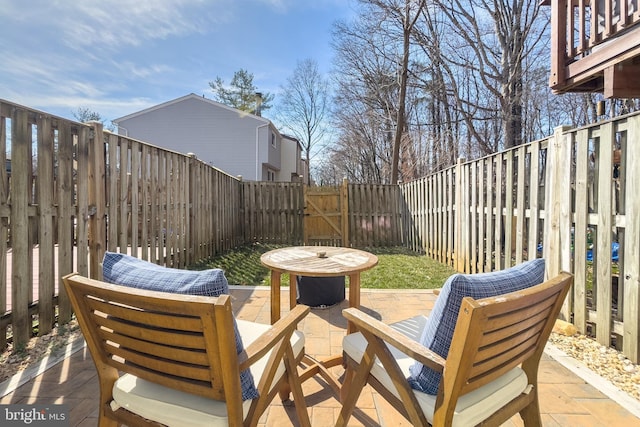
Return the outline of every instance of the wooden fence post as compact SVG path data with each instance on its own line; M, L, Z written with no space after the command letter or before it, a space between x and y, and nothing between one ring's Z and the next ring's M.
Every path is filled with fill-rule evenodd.
M546 168L545 197L546 204L545 217L543 251L546 262L546 273L548 278L556 275L563 269L570 271L570 259L563 259L562 250L562 244L570 245L570 241L562 236L564 228L569 231L571 219L566 209L567 203L570 208L570 186L567 180L571 169L566 167L565 152L571 153L568 138L563 134L570 128L566 126L556 127L553 137L549 139ZM567 297L560 315L566 320L570 320L571 308Z
M505 152L506 166L504 193L505 200L504 205L504 220L502 225L503 227L503 255L504 253L503 266L505 269L512 266L513 243L512 239L513 235L513 220L514 216L513 193L515 185L514 180L514 150L512 149Z
M73 136L70 122L59 122L58 133L58 168L56 186L58 209L57 215L58 231L58 278L74 271L73 259L74 253L73 226L76 213L74 208L73 161ZM72 315L72 308L70 300L63 285L59 288L58 305L58 322L62 324L68 323Z
M37 118L38 131L37 136L37 169L38 173L37 198L39 205L39 223L38 232L39 236L38 295L38 334L42 336L48 334L52 329L55 322L55 309L54 300L56 279L54 265L54 218L55 214L54 199L54 170L53 166L54 150L54 138L51 120L49 116L42 115Z
M105 148L103 126L101 122L91 122L92 126L92 138L90 138L89 151L89 195L88 199L89 205L89 270L91 278L102 279L102 271L100 264L106 248L106 188L105 157Z
M11 201L10 223L11 227L12 264L11 268L12 274L11 304L12 320L12 329L14 348L19 349L24 347L28 342L31 336L31 321L29 313L29 290L31 286L29 258L29 230L28 203L31 193L29 186L29 168L24 166L30 164L29 146L31 145L31 136L29 130L27 112L23 109L15 108L12 115L11 126L11 141L12 169L10 193Z
M343 178L340 195L341 215L342 243L342 247L350 247L349 234L349 214L348 209L349 205L348 188L348 178Z
M609 121L600 126L600 135L596 150L596 157L598 164L597 189L597 214L598 222L593 263L595 273L593 280L595 285L597 318L596 323L596 339L601 345L609 347L611 343L612 319L611 255L612 241L613 214L612 203L614 199L612 189L612 179L613 169L612 165L613 145L615 134L613 124Z
M635 116L629 123L626 148L626 207L625 212L626 220L624 250L625 267L623 280L624 286L624 303L623 314L624 318L623 335L623 354L636 364L640 361L640 242L640 199L638 195L640 191L640 147L640 117Z
M586 255L575 256L574 263L573 307L574 311L573 323L581 334L587 334L587 322L589 314L587 309L586 274L587 267L586 263L588 218L589 178L588 164L589 160L589 129L580 129L576 135L576 163L575 194L576 206L574 232L574 253Z
M78 128L75 140L75 147L72 148L72 159L71 168L75 168L75 178L72 171L72 181L75 185L71 185L70 198L75 204L75 212L71 213L74 218L72 222L73 236L71 240L71 244L74 248L76 255L71 257L72 270L86 276L90 273L88 264L89 258L89 200L89 141L91 128L81 124Z
M459 272L463 272L465 264L463 245L463 232L466 222L463 224L464 213L463 192L464 189L463 168L464 159L459 158L455 167L456 173L454 186L455 190L455 205L454 228L454 269Z
M502 196L503 194L503 188L504 153L497 153L496 158L495 171L496 179L494 188L496 192L495 197L495 220L494 233L493 237L494 241L493 249L495 254L494 261L494 270L500 270L506 265L503 261L501 252L503 248L502 239L502 233L504 221L503 212L504 205Z

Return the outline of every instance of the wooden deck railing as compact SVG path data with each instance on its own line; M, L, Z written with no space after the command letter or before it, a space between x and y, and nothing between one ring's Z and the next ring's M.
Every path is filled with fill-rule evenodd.
M640 67L634 59L640 56L640 14L638 0L559 0L545 0L543 4L551 6L551 65L550 86L556 92L604 92L605 97L619 97L626 98L640 96L640 85L637 78Z

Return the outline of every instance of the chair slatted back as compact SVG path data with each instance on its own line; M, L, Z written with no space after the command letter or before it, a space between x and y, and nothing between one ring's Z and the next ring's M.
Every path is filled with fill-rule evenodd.
M455 399L496 379L515 367L522 364L529 377L530 384L537 384L535 376L540 358L573 278L569 273L563 273L540 285L520 291L501 296L476 300L465 298L462 303L445 368L446 373L440 386L451 391L455 390ZM527 366L530 360L536 366Z
M174 389L219 400L225 400L225 385L231 388L231 395L240 396L238 362L235 347L234 327L229 295L223 295L217 298L172 294L168 295L105 283L79 276L66 279L68 291L94 360L99 370L101 364Z
M538 399L537 376L541 355L573 280L571 273L561 272L559 275L541 284L522 290L494 297L475 300L468 297L463 299L458 315L449 351L445 360L400 332L354 308L344 310L345 317L355 324L366 340L362 359L355 359L345 350L347 368L343 388L343 406L335 427L346 427L362 389L367 382L387 401L414 425L428 425L428 417L389 348L393 345L405 354L442 373L433 413L432 426L451 426L459 397L494 381L520 365L527 378L528 384L517 396L485 418L479 425L500 426L515 414L520 413L525 425L541 425ZM382 364L395 390L389 389L386 381L377 379L371 372L376 359Z

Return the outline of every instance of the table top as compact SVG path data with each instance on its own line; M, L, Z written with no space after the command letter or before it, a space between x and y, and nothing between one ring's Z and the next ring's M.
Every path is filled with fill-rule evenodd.
M348 275L372 268L379 262L377 256L365 251L350 248L321 246L300 246L276 249L261 255L261 263L272 270L290 274L323 277Z

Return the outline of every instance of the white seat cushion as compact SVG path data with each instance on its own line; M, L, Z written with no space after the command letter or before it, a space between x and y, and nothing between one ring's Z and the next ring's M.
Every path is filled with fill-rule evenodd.
M169 426L181 427L210 426L228 426L226 402L213 400L175 390L140 379L130 374L125 374L116 381L113 390L113 400L110 405L114 411L122 407L145 418L163 423ZM248 346L272 326L240 320L237 320L238 329L245 346ZM293 351L297 357L303 350L304 346L304 335L299 331L294 331L291 340ZM250 368L253 377L259 382L270 354L269 352ZM285 372L284 362L280 362L274 382L278 381ZM247 399L243 404L245 417L252 401Z
M477 425L527 389L528 385L526 374L519 368L515 368L496 380L460 397L456 406L452 425L456 427ZM389 325L415 341L419 340L427 320L426 316L418 316ZM362 358L366 347L366 341L361 333L354 333L346 336L343 340L343 351L358 363ZM435 405L436 396L413 390L416 397L428 421L432 424ZM390 378L380 362L376 361L370 373L399 399L399 395ZM415 360L389 345L392 354L406 378L410 376L409 368L414 364Z

